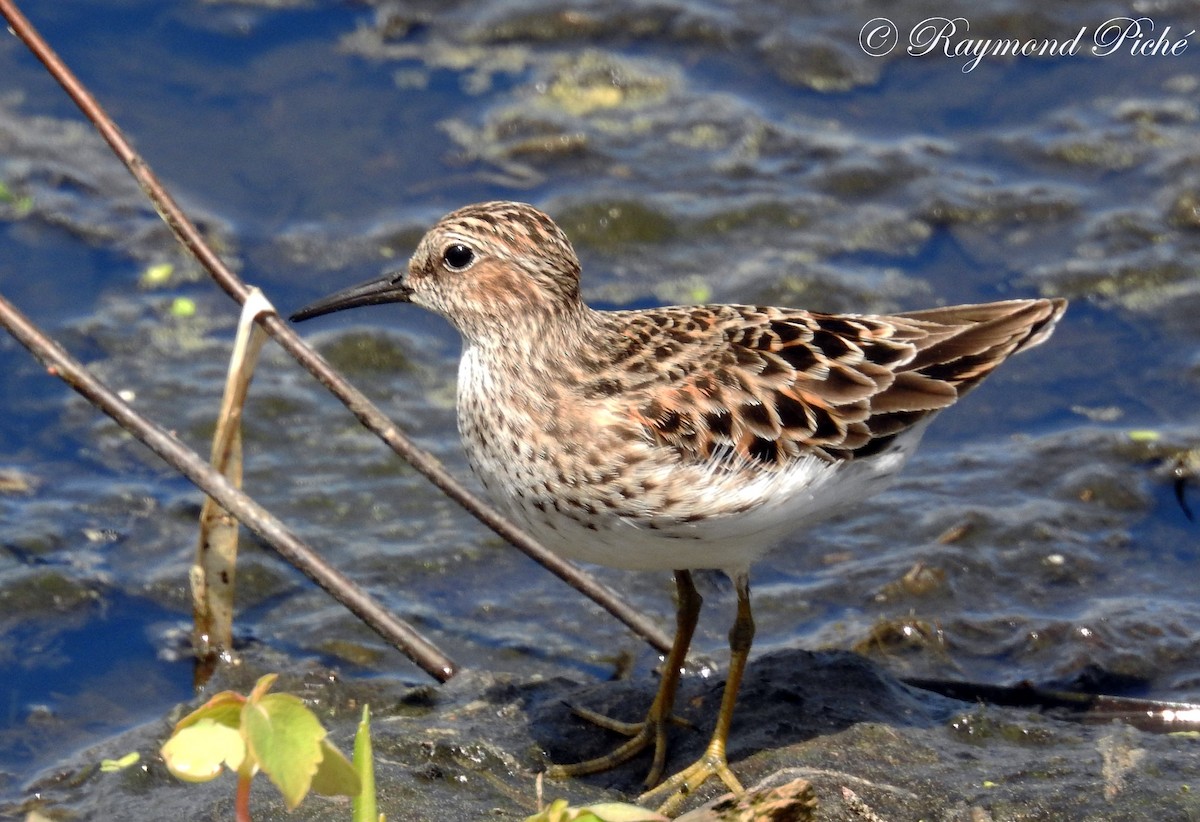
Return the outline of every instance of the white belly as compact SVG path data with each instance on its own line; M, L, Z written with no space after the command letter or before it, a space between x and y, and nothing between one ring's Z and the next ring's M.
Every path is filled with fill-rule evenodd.
M551 510L548 514L510 499L500 504L547 547L568 559L633 570L714 569L732 572L746 569L782 539L855 505L886 488L917 444L921 432L904 437L896 449L859 462L830 464L815 458L800 463L786 475L768 475L749 483L715 482L697 487L697 496L717 510L729 508L730 499L742 499L751 503L744 511L717 514L691 523L672 516L629 517L601 514L584 522Z

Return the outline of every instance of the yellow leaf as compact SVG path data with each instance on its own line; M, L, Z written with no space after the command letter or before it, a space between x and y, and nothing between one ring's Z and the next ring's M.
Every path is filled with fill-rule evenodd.
M135 751L115 760L111 759L103 759L100 764L100 770L103 772L116 772L127 768L137 763L140 759L140 754Z
M161 754L170 772L179 779L190 782L206 782L219 775L224 766L235 772L241 766L246 752L245 744L239 731L210 718L204 718L175 732L162 747Z

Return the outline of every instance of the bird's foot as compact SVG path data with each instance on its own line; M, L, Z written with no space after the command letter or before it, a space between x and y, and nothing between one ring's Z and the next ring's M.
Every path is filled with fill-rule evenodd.
M667 798L658 808L658 813L668 816L674 816L687 798L691 796L709 779L716 776L736 795L744 794L744 788L728 766L723 742L714 739L700 759L662 783L639 796L638 803L646 805L653 796L668 794Z
M653 706L646 719L640 722L626 722L577 706L572 706L572 710L580 717L598 726L629 737L628 740L607 754L581 762L565 765L554 765L547 769L547 775L553 778L578 777L602 772L622 765L653 744L655 754L651 769L645 781L646 786L654 785L661 777L664 769L667 745L667 727L672 724L691 726L686 720L673 716L661 717Z

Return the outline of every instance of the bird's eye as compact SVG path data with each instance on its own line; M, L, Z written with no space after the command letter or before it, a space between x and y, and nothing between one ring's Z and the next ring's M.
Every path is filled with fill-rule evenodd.
M473 250L467 246L462 244L453 244L446 248L443 254L443 260L448 268L452 270L459 271L464 270L475 261L475 254Z

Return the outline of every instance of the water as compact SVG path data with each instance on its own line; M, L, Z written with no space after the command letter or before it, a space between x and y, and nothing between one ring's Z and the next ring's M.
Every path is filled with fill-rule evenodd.
M411 32L378 41L373 10L353 4L275 10L239 4L26 1L22 7L98 96L191 213L283 311L402 261L429 222L462 203L498 197L532 200L562 220L578 243L589 297L603 306L644 306L693 298L873 312L1047 292L1075 300L1052 343L1013 362L934 426L909 471L865 511L798 538L755 571L758 649L861 646L896 672L1002 682L1066 678L1090 665L1131 675L1151 697L1200 701L1200 618L1186 583L1197 574L1198 532L1154 469L1163 452L1196 445L1200 388L1196 217L1198 45L1180 57L986 61L970 75L946 57L870 59L855 50L866 9L809 16L762 4L738 14L704 3L593 10L587 36L571 28L548 1L522 16L500 4L411 10ZM185 583L199 501L195 492L4 338L0 340L0 465L30 485L0 496L0 792L10 798L73 751L167 712L193 692L178 646L190 618ZM267 350L247 411L247 489L360 582L469 667L604 678L623 652L648 669L650 652L439 497L272 347ZM136 190L15 38L0 40L0 182L33 202L27 215L0 202L0 291L157 420L206 453L235 316L231 303L189 268ZM332 317L304 330L407 430L464 475L451 415L457 338L444 322L412 308L388 307ZM316 660L355 676L422 682L421 675L268 553L246 546L241 574L239 636L301 667ZM1097 25L1106 10L971 6L972 31ZM944 645L872 646L873 627L912 616L940 626ZM697 649L720 661L732 595L712 579ZM640 605L667 618L670 585L663 576L600 572ZM922 594L895 584L917 562L939 570L945 582ZM139 285L145 267L166 259L179 267L165 288ZM171 317L176 296L197 301L196 318ZM1133 428L1158 432L1153 448L1129 441ZM137 709L114 705L135 682ZM840 91L815 90L831 76L849 79Z

